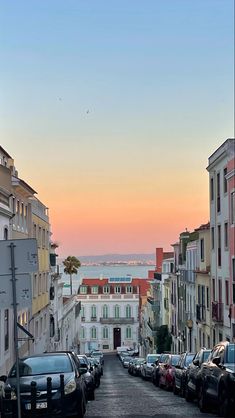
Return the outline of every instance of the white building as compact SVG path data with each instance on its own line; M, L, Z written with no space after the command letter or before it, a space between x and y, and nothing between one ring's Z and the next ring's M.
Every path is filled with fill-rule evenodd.
M144 279L133 279L130 277L118 278L83 279L82 283L79 289L77 300L81 302L81 320L80 347L81 353L87 352L94 348L98 348L104 351L111 351L122 345L136 347L139 342L139 315L141 287L147 281Z
M209 158L209 164L207 168L209 173L210 195L210 218L211 240L211 298L212 324L213 328L212 335L212 341L213 345L222 340L231 339L230 310L230 285L229 254L229 206L227 178L227 167L228 163L231 159L231 155L234 150L234 139L227 139Z

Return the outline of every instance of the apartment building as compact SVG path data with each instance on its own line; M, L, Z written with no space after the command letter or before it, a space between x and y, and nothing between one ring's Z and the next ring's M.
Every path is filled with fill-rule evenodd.
M209 158L209 163L207 168L209 175L210 199L210 218L211 240L211 300L212 322L213 327L212 336L212 341L213 345L219 341L233 338L234 320L234 279L233 275L234 255L234 198L234 159L235 139L227 139Z
M80 347L81 353L87 352L93 348L99 348L105 351L111 351L122 345L137 347L139 343L139 325L140 299L141 295L147 294L148 284L147 279L139 279L128 276L126 277L88 279L90 278L83 279L78 292L77 300L81 302L81 320Z

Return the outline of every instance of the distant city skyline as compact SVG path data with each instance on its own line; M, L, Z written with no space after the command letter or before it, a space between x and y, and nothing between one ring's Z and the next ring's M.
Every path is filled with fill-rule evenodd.
M0 135L2 147L13 157L20 176L38 192L38 197L49 209L53 240L59 243L58 254L63 257L69 254L74 255L116 253L152 253L157 246L169 251L181 232L187 228L190 232L209 220L208 174L206 170L209 156L228 138L234 137L234 0L199 0L195 2L186 0L127 0L111 1L51 0L47 2L12 1L0 4L1 63L0 90Z

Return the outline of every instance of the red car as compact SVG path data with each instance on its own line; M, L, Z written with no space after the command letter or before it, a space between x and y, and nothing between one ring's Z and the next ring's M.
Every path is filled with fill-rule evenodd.
M162 364L160 370L159 387L168 389L169 390L173 388L174 378L175 369L175 365L179 362L180 355L173 354L169 354L167 358L165 363Z

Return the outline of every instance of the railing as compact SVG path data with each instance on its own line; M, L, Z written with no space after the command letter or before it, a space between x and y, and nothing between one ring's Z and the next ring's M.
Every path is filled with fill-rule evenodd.
M124 317L118 318L113 317L105 318L101 317L100 319L100 323L103 324L133 324L135 320L135 318L133 317L128 318Z
M223 313L224 315L223 307L223 303L219 302L212 302L212 320L215 322L223 323Z
M199 323L200 322L204 323L206 320L206 307L203 305L197 304L196 307L196 319Z
M97 317L96 316L92 316L91 319L91 321L95 321L93 322L97 321Z

